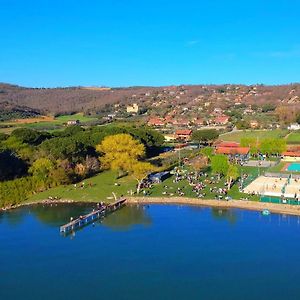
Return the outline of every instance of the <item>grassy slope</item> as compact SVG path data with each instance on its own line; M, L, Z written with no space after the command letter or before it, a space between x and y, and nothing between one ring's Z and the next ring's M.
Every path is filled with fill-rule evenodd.
M127 190L135 190L135 186L136 182L130 177L126 177L116 180L116 173L111 171L106 171L83 181L85 184L85 188L81 188L79 183L75 189L74 185L62 186L55 188L49 190L35 195L30 198L28 202L43 200L48 198L49 196L54 197L58 197L62 199L68 199L78 201L104 201L106 202L113 201L113 199L107 199L107 197L112 197L112 192L116 193L117 197L123 195L127 195ZM115 186L115 183L119 183L119 186ZM90 185L91 182L92 188Z
M283 130L277 129L279 130L255 130L237 131L226 134L220 136L220 140L221 139L225 141L233 141L240 142L241 138L256 138L260 139L273 138L282 138L286 136L288 132L287 130Z

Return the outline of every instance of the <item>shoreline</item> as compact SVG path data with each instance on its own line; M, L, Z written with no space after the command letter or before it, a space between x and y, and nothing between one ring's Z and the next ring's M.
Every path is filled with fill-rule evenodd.
M272 213L289 215L300 216L300 206L291 205L285 204L279 204L260 202L255 201L237 200L221 201L223 200L214 200L204 199L190 198L172 197L174 198L140 197L127 197L127 203L132 204L166 204L164 205L172 204L193 205L206 207L229 208L234 208L250 210L255 211L264 211L262 210L267 209Z
M168 205L173 204L190 205L207 207L228 208L234 208L250 210L255 211L262 211L267 208L271 213L283 214L288 215L300 216L300 206L285 204L279 204L260 202L256 201L238 200L234 200L224 201L220 200L177 197L168 198L164 197L126 197L126 202L129 204L161 204ZM2 210L3 212L25 206L41 205L42 204L46 205L57 204L70 204L79 203L92 204L100 201L78 201L69 199L55 200L44 199L40 201L30 202L21 203L15 206L6 207L0 209L0 213Z

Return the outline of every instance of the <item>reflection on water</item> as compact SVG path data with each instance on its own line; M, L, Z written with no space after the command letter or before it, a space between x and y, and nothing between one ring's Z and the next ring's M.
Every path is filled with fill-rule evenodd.
M102 224L108 227L118 230L126 230L133 226L138 224L141 225L148 226L152 224L151 219L149 215L147 215L147 206L126 206L112 214L108 215L107 217L103 219Z
M222 208L223 209L217 208L213 208L211 209L212 217L216 220L225 220L229 222L231 224L235 224L237 221L237 215L236 211L232 209L228 209Z
M20 208L0 213L0 222L6 221L9 225L16 225L21 224L26 215L32 215L42 223L54 227L58 227L70 221L71 217L75 218L88 213L96 206L92 204L79 203L77 204L64 204L42 205L37 205ZM135 225L142 225L147 226L151 224L151 219L147 213L146 206L126 206L113 213L108 215L101 220L101 224L107 227L113 228L115 230L126 230ZM99 224L99 221L95 222Z

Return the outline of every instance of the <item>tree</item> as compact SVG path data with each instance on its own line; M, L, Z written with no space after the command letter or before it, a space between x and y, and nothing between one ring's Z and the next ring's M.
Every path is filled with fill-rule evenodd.
M119 134L115 135L109 136L102 141L100 145L96 146L96 150L104 154L100 159L101 164L103 168L117 170L122 173L132 170L132 165L140 158L144 157L145 153L145 149L144 145L135 140L131 135L127 134Z
M236 121L236 125L237 129L241 130L248 129L251 127L249 122L244 120L241 120L237 122Z
M275 110L275 114L276 114L280 122L280 123L284 124L288 124L294 121L296 116L297 110L294 108L290 106L278 106Z
M233 182L234 181L239 177L239 171L237 166L235 165L230 164L228 167L227 173L226 175L227 179L227 183L228 189L230 189Z
M204 129L202 130L198 130L193 132L192 135L192 140L198 142L199 144L199 145L204 142L207 143L211 143L211 142L219 137L219 133L214 129Z
M241 138L241 143L240 143L242 147L249 147L250 149L250 153L253 155L257 155L257 154L259 151L260 144L258 139L254 138L250 138L244 137L246 138Z
M143 162L137 161L131 167L132 176L136 179L138 183L137 188L137 194L139 194L142 182L150 173L154 171L154 166L147 162Z
M85 163L87 174L91 175L92 174L99 172L100 168L100 164L98 159L95 157L87 156L85 160Z
M29 173L30 173L36 176L46 177L49 173L54 167L54 165L50 159L46 158L40 158L36 160L29 169Z
M211 158L213 155L213 148L209 147L204 147L206 148L202 148L200 151L201 154L205 156L210 160L211 160Z
M219 180L221 175L226 175L229 167L228 159L227 156L223 155L216 155L211 158L211 165L212 171L213 173L218 175L219 178Z
M283 139L273 139L269 138L271 139L265 139L261 142L260 149L261 153L268 155L273 155L271 154L279 155L286 150L287 146L286 145L286 141Z
M137 189L137 193L139 193L141 185L143 179L147 177L149 173L153 172L154 168L151 164L147 162L142 162L138 160L145 156L145 148L143 144L136 140L129 134L116 134L118 135L109 136L104 139L101 144L96 147L96 149L104 154L100 159L102 167L120 171L119 172L131 174L138 182Z
M262 112L265 112L263 113L273 111L276 109L276 105L272 103L267 103L263 105L262 108Z
M19 128L12 131L11 135L12 137L16 137L21 143L24 143L32 145L37 145L39 144L46 139L51 137L52 136L48 133L45 133L39 132L35 130L27 128Z
M298 113L295 120L299 125L300 123L300 113Z
M201 156L196 157L190 161L190 163L192 167L195 171L196 172L198 172L206 168L208 164L208 157L203 155L199 155Z

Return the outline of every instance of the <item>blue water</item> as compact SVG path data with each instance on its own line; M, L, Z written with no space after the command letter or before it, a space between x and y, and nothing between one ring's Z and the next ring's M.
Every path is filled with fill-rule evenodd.
M152 205L148 207L139 207L125 208L112 215L102 222L85 228L72 236L64 237L59 234L58 227L72 216L89 211L89 207L80 206L38 207L17 209L0 215L0 299L159 299L300 299L300 219L296 217L285 217L275 214L265 217L258 212L235 210L224 210L183 206L175 206Z
M288 171L300 172L300 163L291 163L287 168Z

